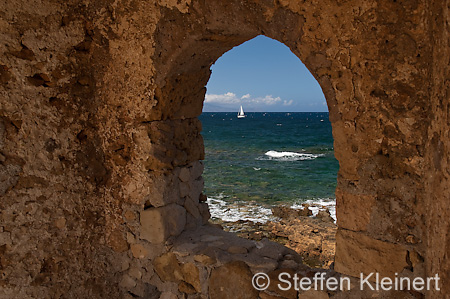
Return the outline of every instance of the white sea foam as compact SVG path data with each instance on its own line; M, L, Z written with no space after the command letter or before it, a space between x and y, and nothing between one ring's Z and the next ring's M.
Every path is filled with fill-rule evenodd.
M321 154L314 154L302 153L290 152L286 151L280 152L272 150L265 152L265 156L267 156L267 159L273 160L286 161L310 160L312 160L325 155Z
M333 218L336 223L336 200L334 199L315 199L313 200L308 200L306 201L299 204L295 204L291 207L294 208L300 208L302 207L302 203L305 203L309 205L309 209L313 212L313 216L316 216L320 210L323 210L328 209L332 218Z
M272 215L272 212L270 208L263 206L255 202L228 202L224 200L222 195L214 197L208 197L207 201L210 209L211 217L233 222L240 220L249 220L255 222L264 223L268 221L276 221L278 218ZM293 204L291 207L295 209L303 209L302 203L307 203L314 216L316 216L319 210L329 209L332 218L336 221L336 202L332 199L317 199L315 200L308 200L297 204Z
M268 221L276 220L276 217L273 216L270 208L265 207L253 202L245 203L244 202L232 203L222 200L222 195L217 197L208 197L207 201L212 218L218 218L224 221L228 221L232 222L240 220L249 220L255 222L264 223Z

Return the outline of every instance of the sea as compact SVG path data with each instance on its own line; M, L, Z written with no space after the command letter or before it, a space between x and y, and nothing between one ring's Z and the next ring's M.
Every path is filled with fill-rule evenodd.
M212 218L226 221L249 220L256 222L264 222L275 219L270 208L277 205L284 205L294 208L301 208L306 202L315 215L320 209L328 209L332 217L336 220L335 205L335 190L339 163L334 157L333 138L328 113L312 113L308 112L288 113L247 113L247 117L238 119L235 112L204 112L199 117L202 123L205 148L204 175L205 186L204 191L207 196Z

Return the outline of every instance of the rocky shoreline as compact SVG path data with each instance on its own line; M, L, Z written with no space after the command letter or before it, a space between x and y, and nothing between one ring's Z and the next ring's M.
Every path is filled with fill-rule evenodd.
M234 232L239 236L247 239L259 241L265 238L283 245L295 251L302 256L304 263L313 268L333 268L334 257L335 253L335 236L337 227L327 208L323 206L315 216L312 215L309 205L304 204L301 209L295 209L282 205L272 207L272 213L276 220L260 223L249 220L225 221L217 218L209 221L220 226L226 231Z

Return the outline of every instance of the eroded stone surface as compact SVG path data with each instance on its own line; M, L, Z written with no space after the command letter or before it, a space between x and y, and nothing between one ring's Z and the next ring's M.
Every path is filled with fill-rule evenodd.
M237 298L249 299L256 298L258 293L252 285L251 280L252 274L248 266L243 262L235 261L237 262L231 262L213 270L211 274L209 290L209 294L210 298L226 299Z
M339 226L343 228L355 231L366 231L371 219L370 219L374 206L376 202L374 196L358 195L351 194L345 193L342 190L338 189L336 191L336 197L337 203L336 210L337 216L339 220ZM359 209L355 209L356 206Z
M176 204L171 204L166 206L158 208L152 208L142 211L140 216L141 230L140 237L152 243L162 243L170 236L175 236L180 234L183 230L186 224L186 210L182 207Z
M408 267L407 260L407 251L403 246L372 239L363 234L345 230L339 229L335 237L339 241L336 253L336 271L348 274L357 277L362 273L367 276L371 273L378 273L383 277L394 277Z
M177 259L175 254L171 253L166 254L156 258L154 264L156 273L157 273L162 281L175 281L173 282L179 281L183 279L183 273L182 268L179 263Z

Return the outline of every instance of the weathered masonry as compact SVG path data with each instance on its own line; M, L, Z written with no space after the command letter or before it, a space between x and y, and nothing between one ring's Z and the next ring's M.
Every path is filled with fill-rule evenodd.
M449 71L450 59L449 0L346 1L252 0L122 0L112 1L12 0L2 2L0 8L0 298L174 298L238 298L242 289L249 298L268 298L268 293L258 293L249 286L251 275L258 270L269 272L297 263L295 255L270 243L258 245L234 238L206 224L209 217L208 206L204 201L201 160L204 154L199 116L212 63L228 50L260 34L273 38L287 45L309 69L321 85L327 100L333 129L336 156L340 164L337 189L338 227L335 271L352 276L379 271L382 275L441 276L441 291L424 292L425 298L448 298L450 291L450 218L449 176L450 138ZM277 294L287 298L297 297L296 293ZM335 295L357 298L353 293ZM237 276L240 285L232 285Z

